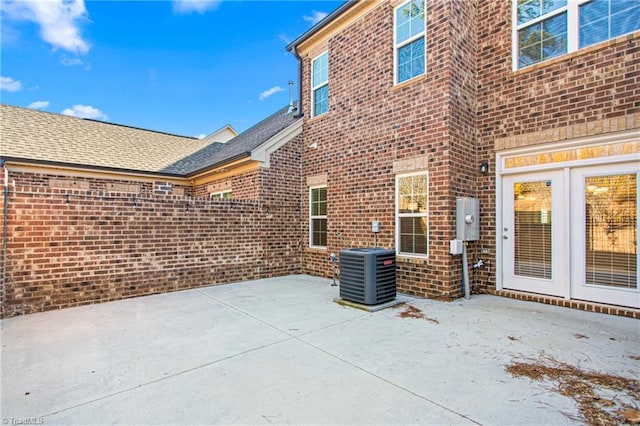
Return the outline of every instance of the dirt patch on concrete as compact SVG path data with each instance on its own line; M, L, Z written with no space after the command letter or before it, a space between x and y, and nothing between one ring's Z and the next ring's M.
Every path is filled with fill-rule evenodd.
M424 315L423 311L416 307L408 304L403 304L398 306L406 308L401 312L396 315L402 318L409 318L424 319L435 324L439 324L439 321L437 319L428 317Z

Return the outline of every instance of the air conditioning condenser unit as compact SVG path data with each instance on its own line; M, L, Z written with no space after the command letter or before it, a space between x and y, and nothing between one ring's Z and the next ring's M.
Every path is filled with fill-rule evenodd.
M368 305L375 305L396 299L396 256L394 250L378 248L350 248L352 249L341 250L339 258L340 266L340 297L345 300Z

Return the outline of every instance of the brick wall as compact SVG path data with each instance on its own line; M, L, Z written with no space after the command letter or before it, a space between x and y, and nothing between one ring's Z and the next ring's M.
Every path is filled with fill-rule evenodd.
M263 248L268 257L264 264L265 271L290 271L287 273L301 273L301 264L302 246L300 233L302 216L300 188L301 183L301 167L300 148L303 136L299 135L271 155L269 169L260 169L259 192L260 204L265 214L264 221L258 224L264 242Z
M478 160L493 161L496 149L560 141L576 137L599 134L640 127L640 122L637 118L640 111L640 32L619 38L513 72L511 58L511 4L502 0L478 2L478 39L477 128ZM481 210L481 230L482 246L491 252L481 256L495 263L495 165L491 164L491 174L477 177ZM495 289L493 268L489 276L486 270L479 271L478 280L484 288Z
M330 276L332 267L327 256L345 247L335 235L339 231L350 246L372 246L371 220L381 221L378 245L395 249L395 186L394 161L425 156L429 175L429 259L398 258L398 283L400 291L421 296L448 298L460 296L461 260L448 254L448 242L455 237L454 217L455 196L468 193L468 182L474 179L475 161L474 63L475 39L471 23L476 12L475 2L427 2L427 74L408 83L393 86L393 4L382 0L364 18L352 23L328 40L329 64L329 112L319 117L310 118L310 64L317 51L303 57L303 109L305 114L302 177L326 174L328 191L328 250L310 249L306 240L302 267L306 273ZM308 193L303 186L303 204L308 218ZM450 35L454 31L463 31L453 44ZM303 224L303 240L308 236L308 219ZM452 79L453 70L458 68L464 73ZM315 142L318 148L309 147Z
M5 181L5 168L0 166L0 189L2 193L0 195L0 214L2 214L3 221L0 230L0 293L1 297L0 304L0 318L4 317L4 297L6 286L5 287L6 264L4 257L5 249L5 233L7 230L4 223L5 213L5 191L8 191L9 187Z
M9 316L236 281L300 273L300 255L299 232L300 214L298 141L293 141L272 155L270 169L262 169L235 180L234 194L253 193L265 196L241 200L212 200L207 197L166 195L170 188L165 182L119 181L11 172L9 186L5 296L2 315ZM172 193L181 186L173 184ZM186 187L183 192L188 193L193 189Z
M449 240L454 239L456 234L455 223L456 197L477 197L476 181L478 176L478 163L476 153L476 89L477 75L475 55L477 51L476 27L472 24L477 20L477 2L467 1L452 1L448 10L449 36L450 51L449 56L450 65L449 98L450 106L448 119L449 127L448 173L449 184L433 190L442 191L437 196L447 204L442 210L447 211L444 232L440 233L436 248L440 259L451 258L454 267L448 266L449 280L456 283L462 282L462 256L451 257L449 253ZM477 257L479 243L471 242L468 245L468 257L470 262ZM455 286L452 296L457 297L462 296L463 292L461 286ZM442 265L443 269L447 270L447 265Z
M257 169L252 170L209 183L196 186L193 190L195 197L209 197L211 193L220 192L227 190L231 190L233 199L242 200L257 200L259 196L260 171Z

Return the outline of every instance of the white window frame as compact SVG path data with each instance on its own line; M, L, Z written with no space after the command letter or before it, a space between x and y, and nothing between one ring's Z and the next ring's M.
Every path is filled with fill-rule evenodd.
M325 246L313 245L313 219L323 219L327 222L327 215L312 215L313 210L312 201L312 194L313 190L323 189L327 189L327 185L318 185L309 187L309 247L314 248L320 248L324 249L328 248ZM324 201L327 202L327 200Z
M517 8L518 0L512 0L512 70L515 71L546 62L580 50L579 43L580 24L579 20L580 6L590 2L592 0L567 0L567 5L554 10L522 24L518 25L517 20ZM567 52L561 55L518 68L519 59L519 42L518 31L546 20L566 12L567 16ZM599 43L603 43L612 39L607 39Z
M400 43L397 42L397 10L412 2L414 0L408 0L395 7L393 10L393 41L394 47L393 51L394 57L394 68L393 72L394 76L394 85L403 84L423 75L425 75L427 71L427 58L426 51L427 47L426 32L427 24L426 20L427 14L427 5L425 0L424 9L424 29L422 32L415 35ZM425 49L424 56L424 72L401 82L398 81L399 76L398 69L398 61L399 57L398 53L401 48L415 41L420 38L424 38L424 45Z
M310 83L311 81L311 116L313 117L325 114L329 111L328 100L327 103L327 110L320 113L316 113L315 108L315 92L320 89L324 87L329 85L329 61L328 50L314 57L311 62L310 72L311 74ZM314 85L314 63L318 60L325 55L327 56L327 80L319 84Z
M210 199L231 199L231 196L227 198L223 195L230 194L232 194L232 190L223 190L225 191L221 191L210 193L209 195Z
M429 258L429 228L429 176L428 171L421 171L419 172L415 172L396 175L395 186L395 200L396 244L396 252L398 256L425 259ZM400 179L411 177L414 176L426 176L426 207L424 213L399 213L400 189ZM425 242L426 246L426 254L410 253L401 251L401 224L400 218L404 217L422 217L426 218L426 238Z

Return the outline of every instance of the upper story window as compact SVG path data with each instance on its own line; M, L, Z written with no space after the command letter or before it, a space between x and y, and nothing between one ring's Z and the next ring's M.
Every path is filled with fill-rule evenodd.
M593 0L579 6L579 47L581 48L625 34L640 29L640 1L636 0Z
M513 20L514 70L549 59L640 29L640 1L636 0L513 0Z
M328 81L328 52L325 52L312 61L312 116L316 116L328 112L328 92L329 88Z
M425 61L425 0L412 0L397 7L394 14L394 50L395 72L395 83L401 83L425 73L426 66Z

